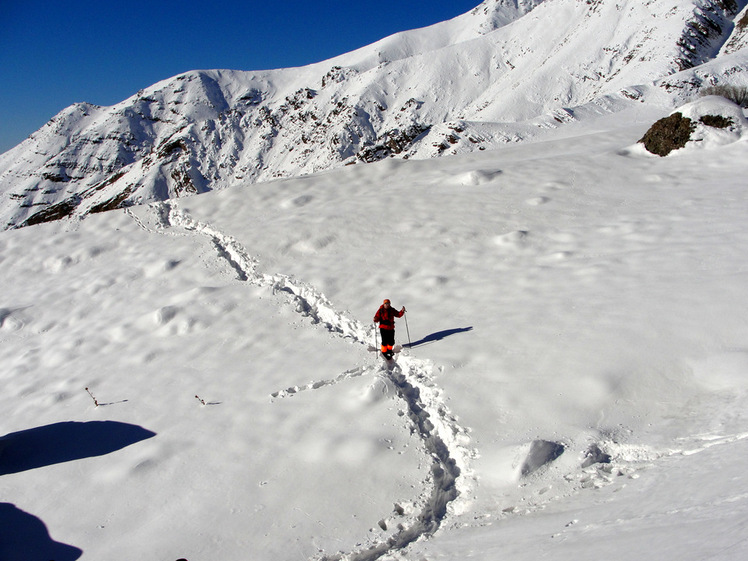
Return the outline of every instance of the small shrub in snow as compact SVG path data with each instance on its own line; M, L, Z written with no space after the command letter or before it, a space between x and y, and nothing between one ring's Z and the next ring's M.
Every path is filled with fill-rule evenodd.
M748 107L748 87L744 86L721 85L719 86L708 87L700 92L701 96L705 96L714 95L723 97L743 107Z
M98 401L96 398L89 389L87 386L85 389L88 393L92 399L96 407L100 406L99 405Z
M736 25L739 30L743 30L747 28L748 26L748 11L746 11L741 18L736 24Z

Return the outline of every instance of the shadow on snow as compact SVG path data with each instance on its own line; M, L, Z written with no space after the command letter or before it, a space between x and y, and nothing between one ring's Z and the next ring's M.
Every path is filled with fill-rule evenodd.
M472 326L464 328L457 328L440 331L431 334L418 341L403 345L403 347L408 348L434 343L452 335L470 331L474 328Z
M90 422L62 422L8 434L0 439L0 475L12 474L61 463L105 455L154 436L156 434L138 426L114 421L94 421ZM24 561L37 560L74 561L80 558L83 552L79 548L54 541L49 534L46 526L39 518L20 509L13 504L0 502L0 558L4 561Z
M0 439L0 475L12 474L61 463L108 454L156 435L140 426L111 421L71 422L58 423L8 434Z
M80 558L83 552L75 547L54 541L50 536L46 526L40 519L19 509L13 504L0 502L0 558L4 561L26 561L37 560L74 561Z

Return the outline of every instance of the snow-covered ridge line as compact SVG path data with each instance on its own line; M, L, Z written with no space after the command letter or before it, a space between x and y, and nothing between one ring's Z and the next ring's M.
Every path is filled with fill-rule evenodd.
M326 561L338 560L373 561L390 552L403 549L412 543L435 532L449 514L458 514L467 502L471 483L469 463L476 453L469 448L469 432L448 409L430 375L433 368L432 362L401 355L400 364L391 369L384 369L387 379L395 386L398 396L405 402L406 412L422 442L426 451L433 459L431 470L431 491L424 497L422 510L408 527L402 526L392 537L363 551L322 557ZM238 280L269 288L275 293L286 293L296 312L323 326L332 334L364 344L371 340L370 333L361 323L336 311L327 298L312 287L286 275L260 273L256 259L250 256L237 240L206 223L197 220L181 209L172 201L152 205L161 230L174 227L209 238L219 258L228 262L236 272ZM305 386L285 389L272 393L273 398L289 397L300 391L320 389L376 370L362 366L347 371L332 379L312 382ZM134 213L127 211L142 228L149 229Z

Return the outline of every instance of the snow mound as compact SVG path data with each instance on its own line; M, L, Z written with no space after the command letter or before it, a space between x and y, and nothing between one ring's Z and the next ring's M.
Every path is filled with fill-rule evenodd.
M681 112L685 118L691 119L696 125L696 129L691 137L691 142L696 146L711 147L729 144L745 138L748 132L748 122L741 107L726 98L718 96L706 96L682 107Z
M457 185L472 186L477 186L487 184L492 182L503 173L499 170L473 170L457 176L456 181Z

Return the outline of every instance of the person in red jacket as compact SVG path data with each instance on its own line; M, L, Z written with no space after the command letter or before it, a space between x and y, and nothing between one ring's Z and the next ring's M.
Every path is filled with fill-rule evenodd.
M389 299L385 299L383 303L374 316L374 322L379 324L381 336L381 351L384 356L389 359L393 357L393 350L395 339L395 318L401 318L405 312L405 306L399 312L391 307L391 303Z

